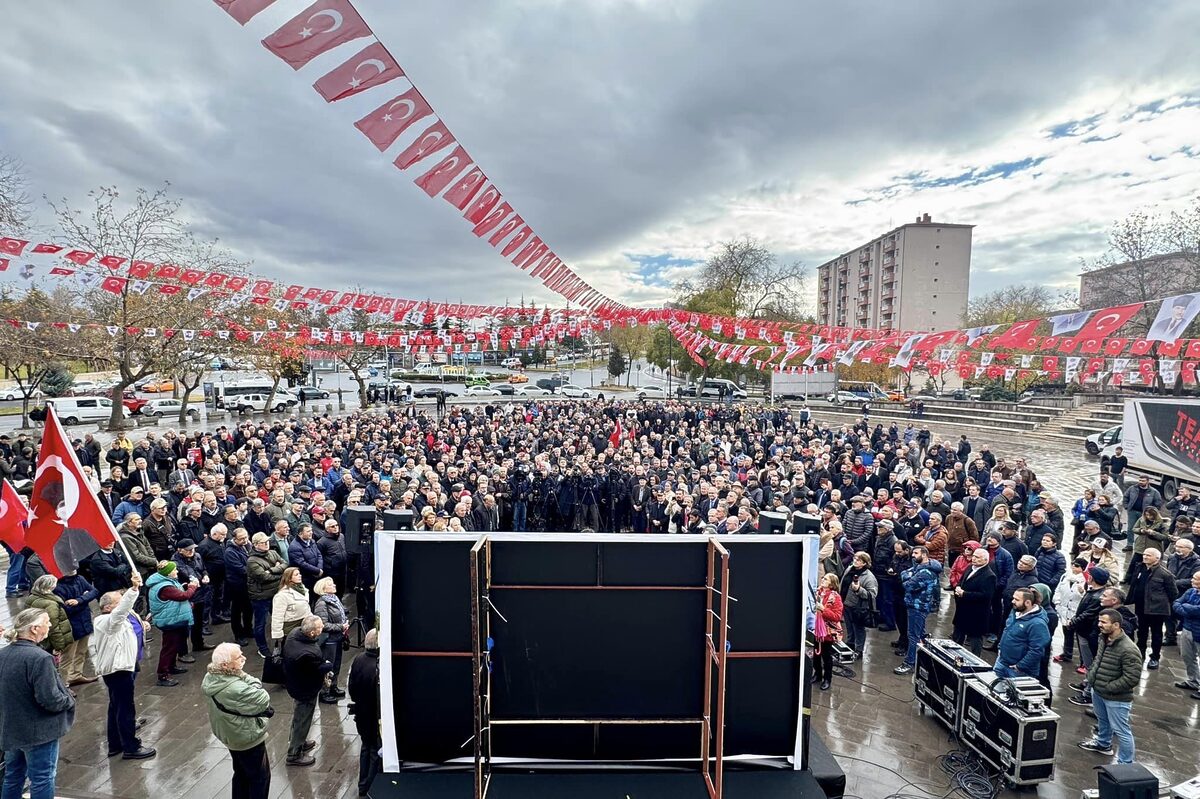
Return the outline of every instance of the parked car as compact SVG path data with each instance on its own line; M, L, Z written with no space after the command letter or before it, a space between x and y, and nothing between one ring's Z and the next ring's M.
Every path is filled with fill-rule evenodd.
M447 397L455 397L459 394L454 391L432 386L426 386L416 390L413 395L414 399L435 398L442 392Z
M550 378L544 378L536 381L537 387L544 389L551 394L557 391L559 387L568 382L567 378L560 376L553 376Z
M140 390L145 393L157 393L170 392L175 390L175 384L174 379L158 379L145 383Z
M317 387L309 386L302 386L295 390L298 397L304 401L322 400L330 398L330 393L326 390Z
M237 413L245 413L251 411L263 412L267 410L268 395L263 393L241 395L226 400L226 408L232 407ZM277 412L283 412L288 406L288 397L279 395L278 391L275 396L271 398L271 409Z
M569 383L565 383L559 386L558 391L561 395L571 398L591 399L592 395L592 390Z
M516 357L510 357L503 359L500 363L500 367L511 369L523 369L524 367L520 358Z
M979 401L982 394L982 389L957 389L949 393L949 398L958 401Z
M489 385L474 385L466 387L465 396L475 397L492 396L500 396L501 392Z
M96 394L101 390L96 382L88 380L74 381L70 388L70 393L74 396L80 396Z
M528 382L529 380L528 376L522 373L515 372L508 376L508 382L511 384L523 384Z
M637 396L639 400L654 399L666 399L668 395L664 386L642 386L637 389Z
M1099 455L1101 451L1114 445L1120 444L1122 439L1123 425L1117 425L1102 432L1093 434L1086 437L1085 442L1085 448L1089 455Z
M4 390L4 392L0 397L7 401L12 401L19 400L26 396L32 399L44 396L44 392L39 388L33 388L31 391L28 386L19 388L15 387Z
M122 396L122 404L132 413L137 413L150 401L143 398L137 397L132 389L126 388Z
M840 390L830 394L827 397L828 402L842 406L849 404L854 405L859 405L868 399L852 392Z
M552 392L544 388L534 385L526 385L516 388L516 395L522 397L545 396L549 396Z
M160 417L178 417L179 413L183 406L182 400L165 398L149 400L141 407L140 412L141 416ZM196 406L189 406L187 410L187 416L198 421L201 413Z
M106 421L111 417L112 409L112 402L109 397L64 397L51 400L47 403L53 405L60 420L64 425L72 425L84 422L101 422ZM122 416L127 419L130 414L129 408L122 407Z
M704 386L700 396L714 398L720 397L722 387L724 387L726 398L737 400L746 400L747 394L743 388L732 381L724 379L716 379L710 378L704 381Z

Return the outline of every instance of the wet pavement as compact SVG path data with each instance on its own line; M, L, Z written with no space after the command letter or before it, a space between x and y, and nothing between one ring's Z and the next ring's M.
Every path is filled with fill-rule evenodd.
M176 688L156 688L151 672L138 677L139 715L149 720L142 739L159 750L159 757L141 762L106 758L106 694L102 682L76 688L79 698L75 725L62 742L58 779L58 796L142 799L184 796L195 799L230 795L231 764L227 751L212 737L199 688L209 653L200 653ZM834 678L832 691L814 691L812 723L847 772L847 794L864 799L882 799L895 793L938 798L952 789L936 758L958 746L930 716L919 716L910 680L891 674L898 661L888 646L895 633L870 632L863 661L855 665L856 679ZM1171 684L1185 677L1176 648L1164 648L1162 669L1145 673L1133 705L1133 725L1139 760L1167 784L1176 784L1200 772L1200 703ZM270 687L277 713L271 721L268 748L273 771L271 797L315 797L337 799L356 796L358 740L344 700L338 706L320 705L311 737L318 742L315 767L287 768L284 761L292 704L282 687ZM1078 678L1073 669L1051 664L1051 679L1055 687L1054 710L1060 714L1055 781L1035 787L1040 797L1077 797L1080 790L1096 786L1094 767L1110 760L1078 749L1074 744L1090 736L1092 720L1066 701L1068 683ZM1080 447L1015 434L1005 440L970 437L977 448L987 442L1002 457L1022 456L1067 509L1097 472L1097 463L1083 455ZM936 624L930 619L933 635L949 635L949 596ZM20 605L11 600L0 605L0 622L7 624ZM231 640L229 625L219 625L209 643ZM248 668L257 674L262 665L249 646ZM152 672L158 649L157 635L147 657ZM1054 652L1061 650L1060 633L1055 637ZM1002 791L1000 797L1017 797L1016 792Z

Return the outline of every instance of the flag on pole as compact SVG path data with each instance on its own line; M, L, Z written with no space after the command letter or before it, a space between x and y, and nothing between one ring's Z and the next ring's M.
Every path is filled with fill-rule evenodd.
M49 403L31 498L26 544L36 552L49 572L61 578L64 572L76 570L80 561L107 545L119 544L124 548L109 517L103 510L83 475L81 467L53 407Z
M621 440L624 434L621 418L618 416L614 429L609 438L610 445L615 449L619 448Z
M7 544L14 552L18 552L26 546L26 531L29 515L28 508L9 480L5 479L0 487L0 540Z

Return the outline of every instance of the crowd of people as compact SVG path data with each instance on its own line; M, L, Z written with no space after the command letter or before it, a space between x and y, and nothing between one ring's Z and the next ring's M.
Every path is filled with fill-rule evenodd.
M949 616L954 637L975 652L995 651L997 673L1047 679L1048 662L1081 662L1071 701L1097 715L1098 734L1083 747L1109 754L1115 737L1123 763L1134 757L1128 710L1146 658L1152 671L1176 639L1189 677L1178 685L1200 700L1200 674L1195 637L1200 631L1200 505L1185 492L1167 501L1143 481L1127 484L1120 460L1067 513L1021 457L1009 462L967 438L939 442L908 424L823 425L807 411L752 404L610 401L536 402L394 410L241 422L204 432L120 434L105 448L89 435L74 441L76 454L121 539L57 580L31 551L10 553L7 595L24 603L0 657L0 742L6 752L5 798L28 777L37 798L49 772L51 791L57 741L71 724L75 690L102 679L109 695L108 752L131 760L155 756L139 736L135 681L152 635L159 640L155 685L172 690L198 653L213 650L202 687L215 736L234 753L234 796L266 796L270 771L264 744L274 697L246 669L246 652L261 659L261 676L284 684L294 704L286 763L299 768L314 763L308 731L318 705L352 699L362 741L362 793L378 769L378 653L372 629L343 689L342 660L354 618L374 626L374 570L369 548L347 547L348 509L409 510L416 530L754 533L768 510L819 516L821 574L814 620L814 681L827 690L834 676L831 649L842 640L861 658L869 637L895 632L896 674L912 673L918 643L940 613ZM29 438L0 436L0 461L34 460L37 448ZM29 714L53 715L56 724L24 725ZM1056 626L1064 632L1062 651L1049 651ZM18 690L9 676L19 672L31 682Z

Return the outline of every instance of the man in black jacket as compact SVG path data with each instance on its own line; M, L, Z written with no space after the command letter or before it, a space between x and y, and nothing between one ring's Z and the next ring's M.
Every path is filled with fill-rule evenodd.
M360 737L360 748L359 797L365 797L380 769L380 749L382 744L380 728L379 677L380 667L378 637L378 631L373 629L367 632L364 641L365 651L356 657L351 666L348 684L348 691L351 702L350 709L355 717L355 724Z
M252 606L249 594L247 573L249 552L249 536L244 528L238 527L223 552L223 557L225 572L225 589L229 602L231 626L231 631L239 646L245 646L249 641L253 631Z
M308 753L316 746L316 741L306 740L315 714L318 697L333 666L324 656L317 640L323 629L323 622L316 615L308 615L284 640L282 647L282 658L287 692L294 699L294 709L286 764L296 766L312 766L316 759Z
M1137 644L1143 655L1146 655L1148 638L1150 643L1148 669L1154 670L1159 668L1164 626L1170 619L1172 604L1179 594L1175 579L1162 563L1161 552L1154 548L1147 548L1143 554L1143 568L1136 572L1131 585L1129 601L1133 603L1138 620L1137 631Z
M226 574L224 558L225 543L228 532L227 526L220 522L212 526L209 532L197 545L197 553L202 561L210 579L211 596L208 608L209 620L212 625L229 622L229 599L226 593Z
M347 569L348 557L344 541L342 537L339 522L335 519L327 519L324 524L324 530L320 538L317 542L318 550L322 557L324 574L333 579L339 594L343 594L348 590L347 579Z
M92 577L91 581L93 585L101 595L113 591L121 591L131 586L131 567L123 552L117 550L114 545L108 544L86 559Z

